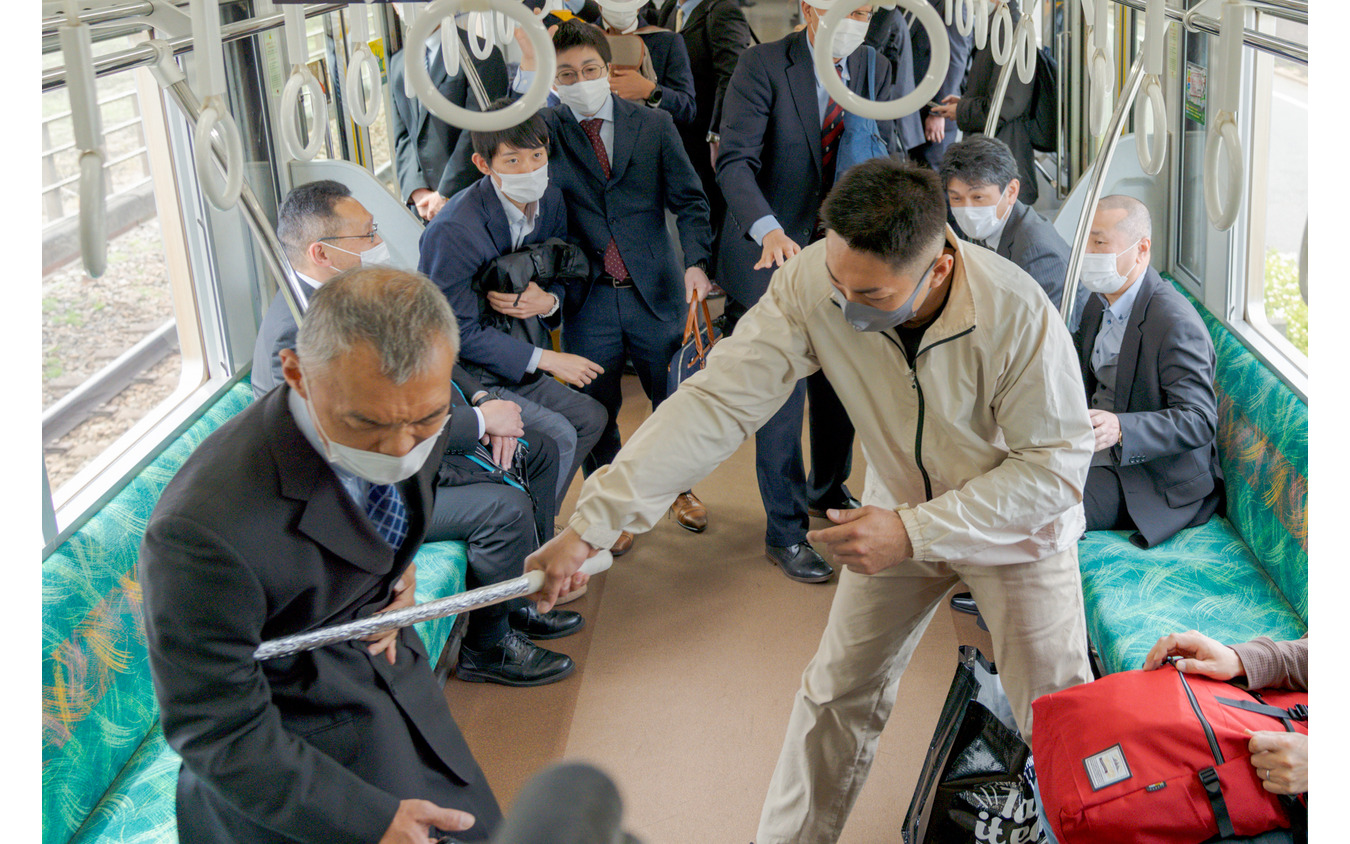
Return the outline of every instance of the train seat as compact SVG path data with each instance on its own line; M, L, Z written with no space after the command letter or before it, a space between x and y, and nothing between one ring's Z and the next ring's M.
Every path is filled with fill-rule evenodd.
M195 422L43 561L43 844L102 842L172 844L177 838L174 817L174 792L179 760L162 735L149 667L136 564L143 533L160 494L190 453L213 431L252 402L252 387L246 378L225 393ZM417 600L424 601L464 591L467 547L459 541L425 544L415 559L418 567ZM433 655L442 652L454 622L454 617L421 623L416 628Z
M1219 407L1218 451L1225 478L1228 512L1146 551L1132 546L1125 531L1090 531L1078 545L1089 631L1107 673L1138 668L1157 637L1180 630L1197 629L1223 642L1243 642L1263 634L1279 640L1304 636L1308 623L1307 538L1307 406L1180 285L1176 286L1198 307L1217 349L1216 388Z

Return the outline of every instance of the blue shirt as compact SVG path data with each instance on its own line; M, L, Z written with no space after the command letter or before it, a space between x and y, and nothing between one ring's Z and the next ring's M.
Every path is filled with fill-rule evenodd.
M678 10L682 15L681 23L687 22L695 9L701 4L702 0L687 0L678 4ZM672 19L672 26L674 22Z
M1114 367L1117 362L1124 335L1139 288L1139 279L1136 279L1114 304L1107 304L1103 311L1101 324L1094 343L1091 361L1094 371L1099 370L1106 366Z

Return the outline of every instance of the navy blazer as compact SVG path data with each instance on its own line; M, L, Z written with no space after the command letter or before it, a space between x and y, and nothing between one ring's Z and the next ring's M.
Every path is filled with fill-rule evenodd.
M952 24L946 25L949 48L949 61L943 84L932 99L940 104L946 96L961 93L973 42L973 35L961 35L956 25L954 15ZM931 54L931 45L926 31L915 15L910 23L914 78L916 83L927 75ZM943 0L928 0L941 17L944 11ZM947 119L946 132L949 137L956 131L955 121ZM926 119L930 110L926 105L920 109L920 120Z
M670 113L675 123L681 125L694 123L697 117L697 108L694 77L684 39L670 31L637 32L643 40L648 50L661 92L661 99L658 107Z
M1214 388L1216 358L1212 341L1203 321L1189 301L1151 267L1137 283L1142 285L1129 316L1118 359L1113 413L1119 417L1123 441L1112 448L1127 509L1148 548L1167 539L1181 529L1208 519L1222 499L1223 485L1215 441L1217 426L1217 403ZM1079 329L1074 335L1088 400L1098 387L1090 359L1104 308L1103 297L1092 295L1087 302Z
M662 322L686 317L684 269L710 257L711 239L708 202L669 113L614 97L614 145L611 175L606 179L593 145L567 105L544 110L553 143L550 177L561 189L566 201L569 233L586 249L591 261L592 280L604 271L603 255L612 238L645 305ZM589 284L568 286L566 306L568 315L578 312L589 294ZM668 235L665 218L667 208L675 215L684 257L681 267Z
M479 294L472 289L472 282L489 261L513 251L508 220L489 176L482 176L477 182L455 195L428 225L421 236L418 270L428 276L444 293L456 315L460 332L460 361L487 383L511 385L534 379L525 371L536 347L480 322ZM550 161L550 183L536 213L535 227L523 240L522 245L538 244L550 238L567 238L566 212L556 176L561 168ZM561 296L561 291L550 287L548 291Z
M740 303L751 306L767 288L773 269L751 270L762 250L749 236L749 228L765 215L774 214L787 236L804 248L809 243L824 194L820 117L816 94L816 77L807 42L806 30L745 50L726 93L716 177L729 209L720 234L717 278L721 286ZM876 56L875 79L878 92L891 89L891 65L878 52L861 48L848 57L849 89L866 94L868 56ZM890 142L894 137L893 121L879 122L880 136Z
M898 99L912 92L916 86L914 75L911 35L900 8L875 7L864 44L873 47L891 63L893 84L889 95L879 94L878 99ZM922 145L924 141L922 119L919 112L914 111L895 122L899 134L898 143L890 147L894 151L903 151Z
M754 40L748 23L737 0L702 0L685 21L678 35L684 40L693 75L698 117L690 124L680 126L687 143L706 146L705 138L709 131L717 132L720 123L725 92L742 53ZM674 29L678 0L667 0L655 22L666 29Z

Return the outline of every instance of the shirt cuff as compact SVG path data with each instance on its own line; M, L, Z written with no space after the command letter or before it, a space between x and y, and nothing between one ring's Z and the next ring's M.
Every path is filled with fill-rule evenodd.
M478 439L482 439L486 432L486 424L484 415L480 409L474 406L473 410L476 416L478 423Z
M519 69L516 74L512 87L513 92L520 94L527 93L534 79L535 71Z
M525 369L525 373L534 373L537 369L539 363L542 357L543 349L539 347L535 347L532 353L530 360ZM556 311L556 306L554 310Z
M928 552L927 544L924 540L920 520L920 514L912 508L903 508L895 510L904 524L911 546L911 559L920 561L924 561Z
M754 223L750 228L748 233L753 240L758 244L762 246L764 237L771 232L782 227L774 215L766 215Z
M618 539L621 533L619 529L608 528L598 525L593 525L578 513L574 513L569 523L569 527L575 531L579 536L593 548L600 550L610 549Z

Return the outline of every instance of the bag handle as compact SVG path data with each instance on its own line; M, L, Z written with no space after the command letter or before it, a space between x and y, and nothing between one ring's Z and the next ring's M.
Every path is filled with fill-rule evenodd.
M712 343L712 320L706 298L690 303L684 331L680 344L687 343L692 337L700 359L706 354L701 331L698 326L698 310L701 305L705 325L708 327L709 347Z

